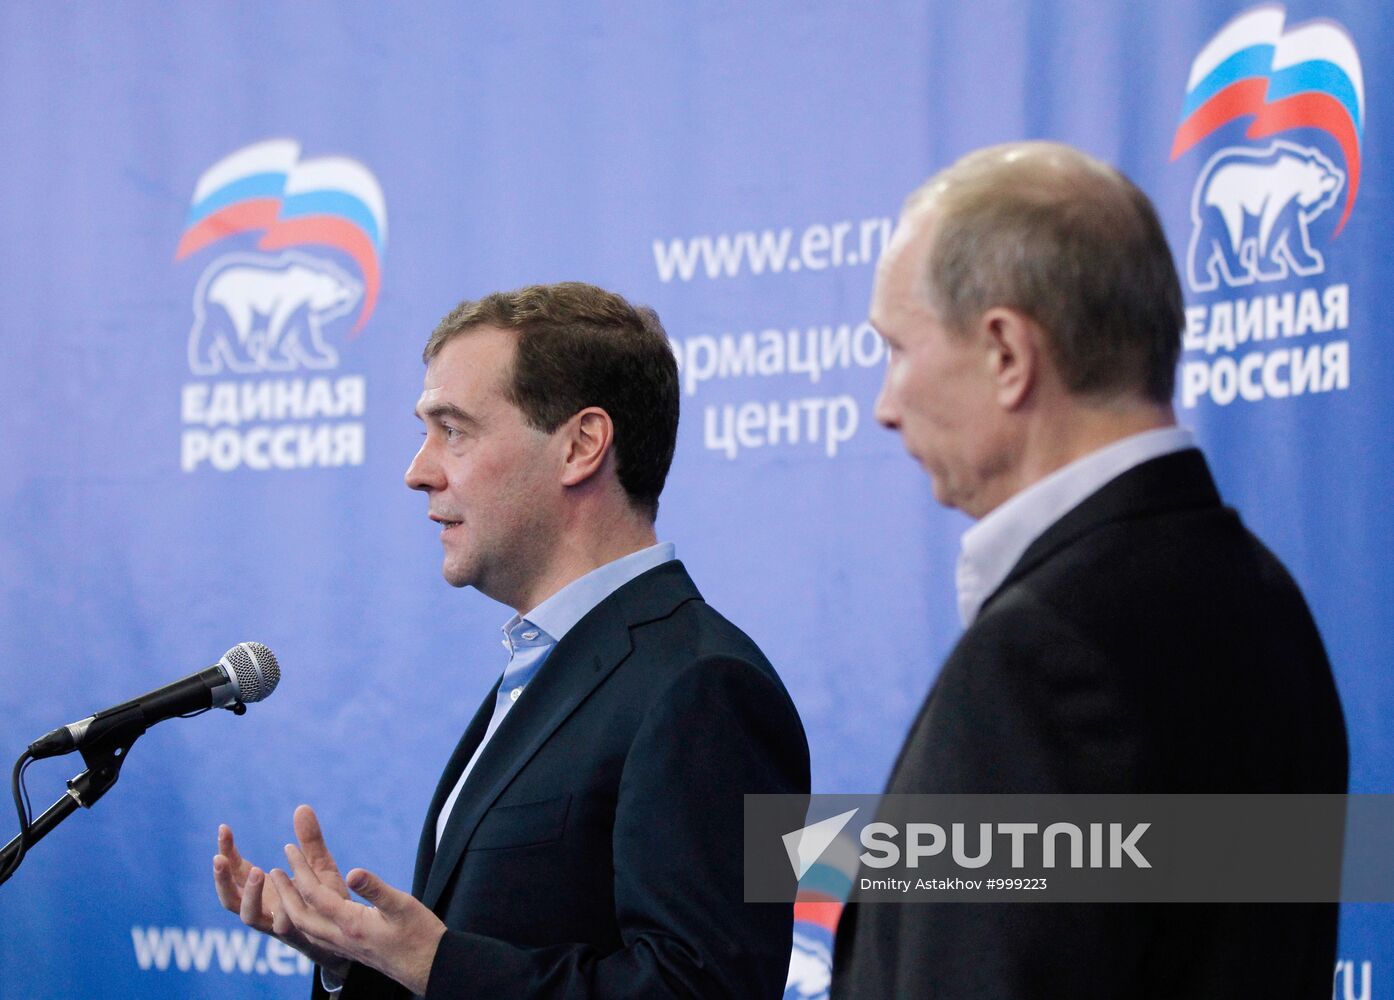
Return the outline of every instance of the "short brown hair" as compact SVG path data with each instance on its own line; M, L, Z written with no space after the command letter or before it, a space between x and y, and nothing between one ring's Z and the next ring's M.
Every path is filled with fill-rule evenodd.
M632 305L619 295L585 283L565 282L547 285L535 285L462 302L439 323L428 340L422 356L428 364L452 338L484 325L518 332L518 337L508 395L532 426L549 434L580 410L592 406L605 410L613 423L617 476L632 504L654 518L674 452L679 418L679 387L675 356L655 311Z
M926 266L932 307L947 326L962 332L989 307L1006 306L1030 316L1048 333L1054 361L1071 393L1104 397L1131 392L1158 403L1171 401L1184 319L1182 292L1171 252L1154 208L1144 193L1117 170L1070 147L1054 143L1030 142L989 148L972 153L937 175L909 198L907 210L932 202L934 232Z

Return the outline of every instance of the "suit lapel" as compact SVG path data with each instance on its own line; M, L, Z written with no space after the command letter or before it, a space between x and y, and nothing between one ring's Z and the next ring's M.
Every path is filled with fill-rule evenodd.
M420 900L424 891L428 874L436 852L436 830L439 814L469 760L483 738L495 706L497 689L501 679L496 681L464 732L452 754L439 781L427 812L419 842L414 871L412 894Z
M570 715L628 656L632 647L629 628L670 614L684 601L701 597L680 563L673 561L652 569L615 591L584 617L563 637L523 696L500 725L481 754L455 804L428 872L421 900L434 910L476 827L506 787ZM438 792L433 814L437 816L444 797Z
M1029 546L1001 584L983 603L979 617L996 598L1056 553L1085 535L1105 525L1144 516L1190 509L1218 508L1221 501L1204 456L1198 449L1190 448L1147 461L1123 473L1100 488L1050 526Z
M992 602L1058 552L1090 532L1108 524L1162 512L1218 508L1221 501L1203 455L1198 449L1188 449L1144 462L1113 479L1060 518L1031 543L1004 580L983 603L976 621L981 622ZM902 765L918 742L917 737L933 709L942 677L942 669L920 709L890 773L886 790L892 793ZM957 645L944 663L952 662L957 650Z

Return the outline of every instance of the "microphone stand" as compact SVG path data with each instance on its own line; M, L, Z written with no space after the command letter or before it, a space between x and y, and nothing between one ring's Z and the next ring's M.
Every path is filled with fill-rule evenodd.
M28 826L27 834L23 831L0 850L0 882L14 874L11 867L15 857L41 840L79 807L90 809L118 780L122 766L131 747L147 728L144 712L137 706L132 706L122 717L106 720L108 724L99 738L83 745L78 749L88 768L67 782L68 791ZM236 707L245 712L245 707L239 703Z
M270 650L258 643L242 643L228 651L220 663L186 679L169 684L135 700L52 731L30 745L13 766L12 789L21 832L0 850L0 886L9 880L22 863L27 852L80 806L89 809L117 782L124 760L135 741L154 723L169 717L189 718L212 709L215 694L234 693L233 703L223 706L239 716L246 713L241 684L252 681L249 700L258 701L273 692L279 680L279 666ZM78 750L88 768L67 782L68 792L32 822L23 773L33 761ZM192 698L191 683L196 690L200 682L207 687L207 704L183 711Z

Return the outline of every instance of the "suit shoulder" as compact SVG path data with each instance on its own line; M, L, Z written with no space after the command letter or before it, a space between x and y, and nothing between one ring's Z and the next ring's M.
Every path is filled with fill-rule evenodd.
M780 703L796 721L798 717L794 703L778 672L757 644L744 632L698 596L679 604L669 615L631 628L634 663L641 666L646 685L657 700L688 699L696 687L725 691L728 697L753 698L764 704Z
M944 684L961 675L970 695L986 698L989 678L998 694L1028 714L1056 718L1055 731L1086 731L1090 726L1110 734L1120 760L1131 760L1130 771L1149 789L1331 791L1345 788L1345 734L1330 665L1318 630L1298 586L1278 559L1244 526L1234 511L1218 507L1123 519L1098 528L1059 551L996 595L965 635L944 671Z
M1240 615L1266 609L1268 616L1282 618L1296 615L1303 626L1311 622L1301 590L1278 558L1244 526L1237 513L1227 507L1149 515L1103 525L1053 555L998 596L1005 599L1018 586L1087 633L1106 623L1116 626L1131 621L1195 623L1207 608Z
M689 661L712 658L732 658L745 661L767 673L775 673L773 666L760 648L747 634L698 596L682 603L666 616L631 629L637 648L661 643L672 658Z

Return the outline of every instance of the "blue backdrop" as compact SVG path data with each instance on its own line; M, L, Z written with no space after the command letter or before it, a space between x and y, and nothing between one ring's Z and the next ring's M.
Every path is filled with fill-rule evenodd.
M935 507L925 478L870 416L885 353L864 319L874 262L905 193L971 148L1026 136L1064 140L1118 164L1156 199L1185 277L1190 311L1177 406L1204 443L1227 496L1302 582L1327 641L1350 725L1353 791L1394 791L1394 643L1382 609L1394 592L1389 464L1394 382L1386 348L1394 267L1380 233L1391 218L1384 88L1394 83L1385 12L1354 0L1299 0L1284 7L1204 0L1131 5L997 0L974 3L390 6L312 1L297 4L0 6L0 267L6 294L0 348L0 754L11 760L39 733L204 665L244 638L272 646L286 671L276 697L246 714L164 724L143 738L117 790L50 836L0 894L0 974L7 996L302 996L305 967L219 910L209 878L216 824L229 821L252 859L278 865L295 804L314 803L339 858L406 885L420 821L440 766L502 664L497 630L509 611L440 581L437 535L401 476L418 443L419 350L434 322L461 298L538 281L587 279L656 307L676 345L685 384L679 451L659 522L711 601L758 639L785 677L811 736L815 791L876 791L958 627L952 574L963 517ZM1394 964L1391 909L1346 907L1335 982L1338 997L1383 996ZM74 758L34 766L28 783L41 810L77 768Z

